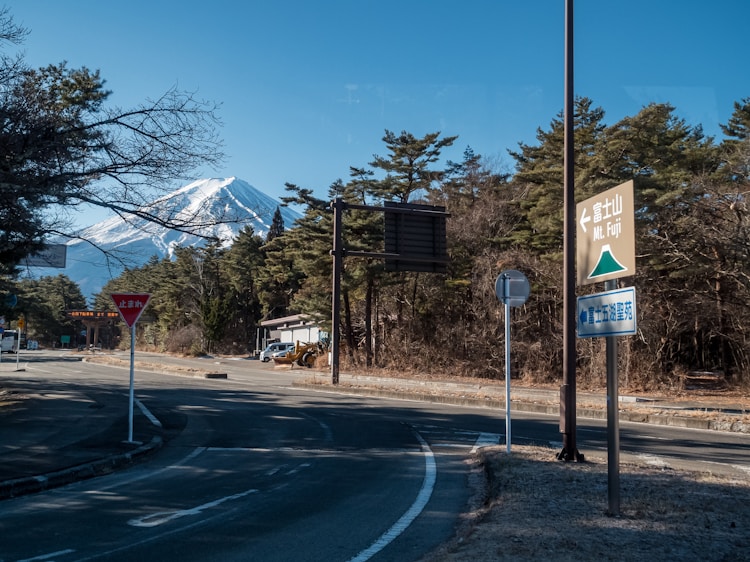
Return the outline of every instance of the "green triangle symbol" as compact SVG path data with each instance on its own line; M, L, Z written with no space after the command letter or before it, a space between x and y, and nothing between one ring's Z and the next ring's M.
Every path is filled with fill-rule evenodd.
M627 268L618 261L612 253L610 245L606 244L602 246L598 262L593 270L588 276L588 279L626 270Z

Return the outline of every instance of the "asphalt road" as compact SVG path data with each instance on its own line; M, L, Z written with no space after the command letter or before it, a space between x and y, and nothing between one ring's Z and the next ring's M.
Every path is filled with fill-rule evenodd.
M466 459L482 433L452 426L441 416L428 411L405 414L401 404L296 390L288 386L294 375L247 361L225 381L136 373L136 396L164 425L169 441L150 461L117 473L38 494L4 501L0 507L0 560L226 560L413 560L449 538L468 496ZM24 376L107 388L127 399L128 371L84 363L45 363L37 368L30 364Z
M378 399L292 387L293 379L306 376L304 371L279 370L256 361L198 361L204 368L227 372L228 378L215 380L136 372L135 395L165 426L166 445L147 462L116 473L42 493L5 501L0 506L0 562L15 560L194 560L401 561L416 560L450 538L470 493L471 451L485 443L503 443L504 412L407 401ZM624 452L691 463L750 467L746 436L635 424L621 424L621 447ZM19 376L105 388L127 399L128 370L87 363L46 362ZM553 443L560 439L557 417L515 413L513 423L513 441ZM606 448L605 424L595 420L578 420L579 445L602 451ZM172 360L177 365L196 366L196 360Z

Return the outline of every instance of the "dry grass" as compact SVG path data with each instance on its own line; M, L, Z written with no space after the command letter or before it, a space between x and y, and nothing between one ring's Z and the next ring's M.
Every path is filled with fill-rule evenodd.
M528 560L587 561L592 560L729 561L750 560L750 480L624 463L620 467L620 512L618 516L608 516L608 481L606 460L593 458L581 463L565 463L555 460L554 451L542 447L516 446L509 456L501 446L485 449L480 460L488 481L483 506L468 513L456 539L425 559L432 562L500 560Z

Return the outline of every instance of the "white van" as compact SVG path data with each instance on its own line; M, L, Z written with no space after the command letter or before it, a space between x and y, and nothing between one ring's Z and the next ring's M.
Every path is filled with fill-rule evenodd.
M262 362L266 362L270 361L272 354L281 351L285 352L294 349L295 344L286 342L277 342L268 345L266 349L262 351L260 355L260 359Z
M5 330L2 335L1 351L5 353L10 352L17 352L19 348L19 332L15 330Z

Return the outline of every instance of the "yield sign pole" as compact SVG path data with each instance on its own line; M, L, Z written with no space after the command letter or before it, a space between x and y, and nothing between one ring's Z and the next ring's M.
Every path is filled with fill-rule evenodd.
M151 295L147 293L116 293L111 296L121 316L130 329L131 334L130 357L129 398L128 423L128 443L134 443L133 438L133 417L134 395L134 360L135 338L135 325L150 300Z

